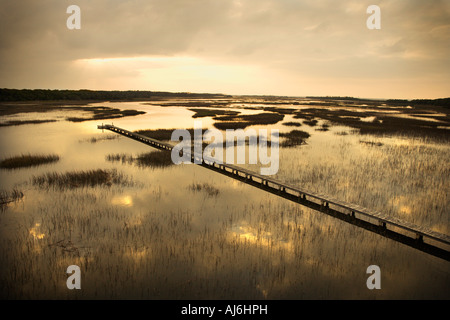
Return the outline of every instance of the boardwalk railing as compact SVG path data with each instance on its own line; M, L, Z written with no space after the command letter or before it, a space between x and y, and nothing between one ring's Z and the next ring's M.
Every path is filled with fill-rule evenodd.
M264 190L290 200L301 204L339 219L363 228L440 258L450 261L450 236L389 216L380 212L370 210L357 205L341 201L324 194L316 193L256 173L234 165L223 163L218 163L216 159L206 157L202 154L192 153L185 153L184 157L194 163ZM161 150L172 151L175 146L111 125L105 124L97 127L100 129L105 129L114 132Z

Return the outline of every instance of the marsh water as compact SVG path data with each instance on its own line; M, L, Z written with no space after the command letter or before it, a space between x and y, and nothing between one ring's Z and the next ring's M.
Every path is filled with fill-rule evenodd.
M60 111L13 114L0 120L52 119L56 122L0 127L1 159L23 154L57 154L60 158L58 162L27 168L0 170L0 190L20 189L23 193L23 198L7 205L0 212L0 271L1 297L11 299L339 299L450 299L450 263L219 174L192 164L173 165L164 167L140 166L135 163L106 160L109 154L128 154L134 156L152 151L152 147L96 128L103 123L110 123L128 130L190 128L194 126L194 112L172 100L156 102L104 102L91 105L140 110L147 114L115 119L78 122L64 121L68 114L85 115L82 111ZM450 144L419 136L362 135L356 130L343 125L331 125L325 130L316 130L326 121L319 119L317 126L309 126L288 114L277 124L250 127L277 129L285 133L293 129L282 124L291 121L302 123L298 129L308 132L310 136L303 145L279 149L279 169L274 178L387 214L450 235L449 211ZM126 177L126 183L65 188L43 187L31 183L33 178L51 172L62 173L95 169L115 169ZM81 269L81 290L68 290L66 268L75 264ZM366 284L369 265L379 265L381 272L381 290L369 290ZM259 112L255 106L244 102L228 104L227 108L250 114ZM212 128L215 120L211 117L201 117L203 128ZM246 165L255 172L258 166Z

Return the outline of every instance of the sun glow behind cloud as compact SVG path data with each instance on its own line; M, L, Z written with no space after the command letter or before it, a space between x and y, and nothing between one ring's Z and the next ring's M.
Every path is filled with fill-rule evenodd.
M87 77L87 87L95 89L121 90L125 88L133 88L137 90L183 91L198 92L216 92L219 87L221 92L229 92L237 94L243 94L249 89L258 90L258 87L266 87L270 80L266 73L257 65L244 65L228 63L220 63L195 57L183 56L141 56L139 57L128 57L81 59L75 60L72 67L82 71Z

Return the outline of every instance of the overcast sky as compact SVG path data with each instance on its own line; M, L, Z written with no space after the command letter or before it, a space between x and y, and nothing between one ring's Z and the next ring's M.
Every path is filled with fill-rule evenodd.
M330 95L372 98L437 98L450 96L450 0L202 0L0 0L0 88L136 90L206 92L234 94L260 94L302 96L311 95ZM381 30L369 30L365 23L370 16L365 10L373 3L381 8ZM65 24L70 15L66 13L67 7L74 4L81 8L81 30L69 30Z

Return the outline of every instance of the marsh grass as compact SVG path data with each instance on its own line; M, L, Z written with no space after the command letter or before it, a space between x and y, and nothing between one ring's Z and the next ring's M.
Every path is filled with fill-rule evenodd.
M315 131L329 131L329 129L331 125L327 123L323 123L320 127L315 129Z
M136 161L137 165L143 167L166 167L174 165L174 164L171 158L171 152L167 151L155 151L153 152L145 153L138 155L134 161Z
M60 159L58 155L51 154L47 155L41 155L21 154L23 155L6 158L0 162L0 168L7 169L13 169L27 167L37 166L50 163L56 162Z
M109 154L105 156L105 158L107 161L116 162L129 163L133 162L134 158L133 156L128 154L122 153L117 153L113 154Z
M374 146L379 147L383 146L383 143L374 141L359 140L359 143L370 146Z
M8 204L14 202L15 202L23 198L24 196L23 192L15 188L10 192L3 190L0 191L0 209L5 209Z
M23 125L30 124L38 124L54 122L58 121L49 119L47 120L11 120L4 123L0 123L0 127L13 126Z
M280 147L285 147L285 148L298 146L306 143L306 139L310 137L310 134L304 131L298 130L293 130L287 133L279 133L279 137L285 138L279 143Z
M219 193L220 192L219 189L208 183L192 183L189 187L188 186L189 190L196 192L200 192L202 191L206 193L209 197L217 196Z
M133 164L133 163L140 167L157 167L161 168L170 166L174 165L174 164L171 158L171 151L153 151L146 153L142 153L134 157L129 154L120 153L114 154L108 154L105 158L107 161L124 163Z
M0 245L2 249L0 263L0 298L12 299L303 299L449 299L448 263L391 240L255 188L224 177L220 179L199 166L187 166L187 179L171 179L163 174L141 188L113 185L109 188L69 188L64 191L36 188L34 197L21 208L4 212L0 226ZM449 154L448 145L437 145L425 140L396 140L358 135L359 129L345 135L319 134L330 139L311 144L304 148L291 148L280 152L280 168L277 179L394 216L448 234L448 164ZM81 267L82 290L67 290L65 269L72 263ZM366 269L371 263L382 267L382 290L368 290ZM132 206L122 206L112 201L116 197L131 197ZM361 147L360 140L384 143L378 147ZM205 184L221 191L217 196L209 196ZM110 158L127 162L127 154L115 154Z
M62 102L48 101L47 102L33 103L29 103L25 104L21 103L4 103L0 104L0 115L11 115L20 113L41 112L41 113L55 111L82 111L91 113L91 115L87 117L67 117L65 121L76 122L81 122L91 120L96 120L120 118L124 117L140 115L145 113L144 111L132 110L123 110L102 106L94 106L86 105L80 102L72 103L66 101ZM51 119L45 119L43 120L29 120L9 121L0 126L4 126L28 124L35 124L47 122L54 122L57 120Z
M283 122L285 123L281 123L285 126L300 127L302 124L299 122Z
M304 120L303 123L304 124L305 124L312 127L316 126L318 124L318 120L314 119L306 119L308 120Z
M249 126L254 125L268 125L275 124L284 119L284 114L277 113L271 112L264 112L266 113L253 114L249 114L233 116L219 116L215 118L216 121L213 126L220 130L233 129L243 129Z
M44 174L40 176L32 176L32 184L41 188L48 188L53 187L60 190L76 188L100 186L123 185L130 185L131 183L130 179L121 173L114 169L108 170L96 169L98 170L77 171L62 173L52 172Z
M180 129L173 128L171 129L148 129L135 131L135 133L152 138L157 140L164 141L171 141L171 137L173 132L176 130L180 130ZM192 140L194 139L194 128L189 128L187 129L182 129L182 130L186 130L188 131L190 135ZM201 132L203 138L203 134L208 130L206 129L202 129Z
M448 148L439 144L424 144L424 139L407 143L390 138L375 140L361 140L351 136L342 136L340 141L327 145L330 151L316 150L317 156L306 155L302 149L292 149L288 157L282 152L280 160L281 165L277 178L303 187L314 192L319 192L344 201L387 214L420 226L424 226L442 233L449 234L448 216L446 207L449 202L447 178L449 174L448 167L443 164L449 156ZM292 179L292 172L296 172L296 178ZM361 144L369 148L360 148ZM350 140L354 142L344 142Z
M106 136L97 137L97 136L81 140L79 140L80 144L82 142L96 143L100 141L116 140L121 138L120 135L104 135Z
M158 206L160 199L150 189L146 194L146 207L137 212L131 212L123 207L112 205L109 201L111 194L123 194L115 187L100 193L79 189L55 194L51 201L38 203L36 213L27 219L21 215L15 232L4 234L0 241L3 248L0 273L3 284L0 288L0 297L12 299L258 299L282 299L373 298L373 292L367 290L365 271L367 261L384 266L383 276L389 279L377 297L393 298L398 292L391 291L416 279L410 275L425 270L428 264L418 259L405 270L405 260L417 258L415 254L399 246L392 247L391 242L362 230L271 195L258 197L265 194L256 190L256 198L247 198L247 194L253 190L250 186L239 185L230 196L243 200L218 207L216 199L206 199L200 208L187 208L184 200L174 204L169 211ZM72 263L81 267L82 290L68 290L66 286L67 275L65 271ZM445 284L433 278L437 275L429 270L422 275L433 284L434 297L444 297ZM205 184L211 186L210 182L198 181L188 188L195 192L205 192ZM430 297L424 290L413 290L407 297ZM347 283L362 282L361 286Z
M225 116L223 115L231 116L235 116L239 114L240 113L239 111L223 110L218 109L200 108L191 108L187 110L189 110L195 112L195 114L191 117L193 118L206 117L212 117L214 118L218 116Z
M294 115L294 118L299 118L306 119L302 123L312 126L317 125L317 120L312 120L316 118L329 121L330 123L348 126L355 129L359 129L359 134L386 135L390 135L416 137L429 137L440 140L448 141L448 129L446 129L450 124L448 113L445 110L446 116L440 117L436 117L436 112L444 112L438 107L434 108L430 106L426 107L415 106L410 109L401 108L397 108L393 106L372 106L364 107L348 103L334 109L320 108L310 108L301 110ZM343 109L343 106L347 107L364 108L373 108L362 113L359 110ZM410 115L414 117L407 117L397 116L390 112L399 112L399 115ZM373 117L372 121L365 121L361 118L366 118ZM437 121L428 121L430 120L439 120ZM386 111L390 113L382 113Z
M286 115L289 114L293 114L299 111L296 109L290 108L272 107L264 107L262 108L264 111L273 112Z
M76 122L82 122L91 120L95 120L112 119L139 115L147 113L143 111L133 110L121 110L116 108L112 108L99 106L100 107L94 106L86 106L80 110L90 112L93 114L89 117L67 117L65 121Z

